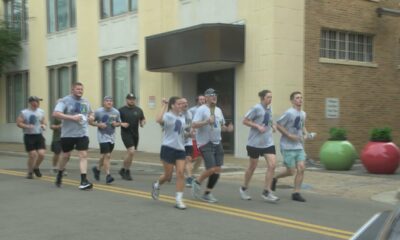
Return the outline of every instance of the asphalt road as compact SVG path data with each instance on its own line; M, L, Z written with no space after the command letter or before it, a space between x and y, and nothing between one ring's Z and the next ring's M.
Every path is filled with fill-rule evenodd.
M95 188L90 191L78 191L79 180L78 161L72 160L67 166L69 174L64 180L63 186L59 188L54 187L54 177L48 172L50 160L46 159L42 166L43 177L30 180L24 178L26 161L25 157L0 155L0 239L14 240L81 239L89 240L110 239L186 239L196 240L213 239L257 239L298 240L347 239L376 212L394 208L394 206L367 200L344 199L305 191L306 204L290 201L291 190L286 188L276 190L281 199L276 205L265 202L259 197L262 187L262 182L255 179L252 184L251 193L254 199L250 201L240 200L238 193L240 182L229 176L222 176L213 194L221 201L215 205L192 199L190 189L186 189L184 198L188 209L182 211L174 208L174 182L162 186L160 201L155 201L150 198L151 183L158 177L162 170L158 165L136 165L133 169L134 181L130 182L119 180L117 164L112 166L112 172L116 180L112 185L104 185L104 175L100 182L95 182ZM88 179L93 179L90 171Z

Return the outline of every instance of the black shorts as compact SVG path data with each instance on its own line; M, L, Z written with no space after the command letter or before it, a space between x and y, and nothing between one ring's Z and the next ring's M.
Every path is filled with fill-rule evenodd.
M135 149L136 150L138 145L139 139L140 138L136 135L121 132L121 137L124 144L127 149L132 147L132 145Z
M89 138L86 136L82 137L65 137L61 138L61 141L62 151L66 153L71 151L75 149L79 151L83 151L88 150L89 142Z
M42 134L24 134L24 140L25 150L28 152L41 149L46 149L45 140Z
M176 162L176 160L185 160L186 156L185 151L181 150L179 150L166 146L161 146L160 156L161 160L170 164L175 164Z
M108 142L104 142L106 143L100 143L100 153L102 154L111 153L113 151L114 147L114 143Z
M260 156L264 156L266 154L276 154L275 146L274 145L266 148L257 148L249 146L246 146L247 152L249 157L254 159L258 159Z
M55 154L60 154L62 152L61 141L61 140L57 141L53 141L51 144L51 151Z
M190 156L190 158L193 154L193 146L189 145L187 146L185 146L185 150L186 156Z

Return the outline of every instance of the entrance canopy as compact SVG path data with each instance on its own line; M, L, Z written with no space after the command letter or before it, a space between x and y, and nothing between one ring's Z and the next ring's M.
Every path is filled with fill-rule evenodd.
M202 72L230 68L236 65L244 62L244 57L245 29L244 25L222 24L216 23L214 24L203 24L150 36L146 37L146 66L147 70L157 72Z

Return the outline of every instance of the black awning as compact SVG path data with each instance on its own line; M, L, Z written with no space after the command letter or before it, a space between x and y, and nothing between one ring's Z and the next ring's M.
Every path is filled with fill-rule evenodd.
M165 72L199 72L210 71L220 69L229 68L244 62L244 56L245 30L244 25L223 24L217 23L215 24L202 24L191 27L163 33L146 37L146 67L148 71Z

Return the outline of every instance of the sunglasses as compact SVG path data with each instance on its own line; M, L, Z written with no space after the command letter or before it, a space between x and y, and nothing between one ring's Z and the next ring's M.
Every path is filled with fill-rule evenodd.
M217 94L213 93L212 94L208 94L205 96L217 96Z

